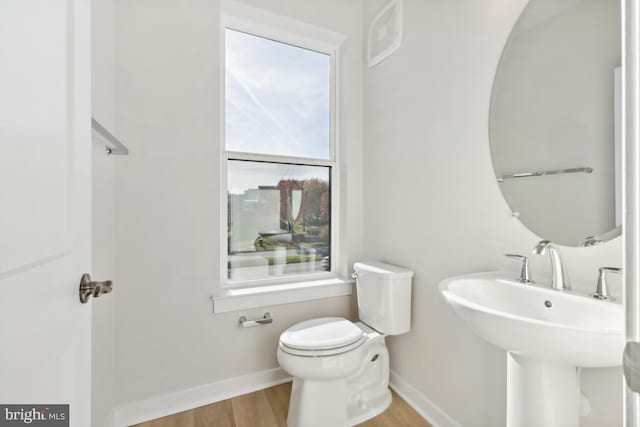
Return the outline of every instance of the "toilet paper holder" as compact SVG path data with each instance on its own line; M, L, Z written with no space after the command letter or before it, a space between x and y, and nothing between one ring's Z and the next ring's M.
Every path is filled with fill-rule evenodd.
M269 324L273 322L273 318L271 316L269 312L265 312L262 318L258 319L249 320L246 316L239 317L239 322L240 326L245 327L245 328L250 327L262 325Z

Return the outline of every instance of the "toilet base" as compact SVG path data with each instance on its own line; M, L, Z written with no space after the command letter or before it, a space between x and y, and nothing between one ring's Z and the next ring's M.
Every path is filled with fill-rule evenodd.
M346 382L342 380L324 381L302 380L294 377L291 393L289 410L287 420L287 427L305 427L348 426L346 401Z
M389 356L383 336L378 336L367 346L362 365L356 373L347 380L347 406L349 425L359 424L385 411L391 403L392 397L388 384L389 378Z
M376 397L368 401L365 407L359 406L357 407L349 406L348 411L349 417L347 426L353 426L362 423L371 418L375 417L385 411L392 403L392 397L391 392L388 388Z
M375 397L369 397L367 401L353 402L345 406L347 398L348 388L345 380L327 381L312 381L295 378L292 385L289 410L287 420L287 427L347 427L359 424L384 412L390 405L392 401L392 396L389 388L383 389L378 389Z

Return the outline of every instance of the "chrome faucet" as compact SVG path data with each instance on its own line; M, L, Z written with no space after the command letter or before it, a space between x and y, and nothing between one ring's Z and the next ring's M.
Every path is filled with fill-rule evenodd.
M564 268L561 256L557 248L551 244L551 242L547 240L542 240L533 248L533 254L544 255L548 250L551 261L552 278L551 283L552 289L559 290L570 290L571 288L570 283Z
M599 274L597 284L596 292L590 295L594 298L607 301L612 301L615 299L609 295L609 293L606 278L608 273L613 273L622 274L622 268L608 267L599 267Z
M521 269L520 277L516 281L523 284L535 284L535 280L532 280L529 265L529 261L527 257L517 254L505 254L506 257L519 260L522 262Z

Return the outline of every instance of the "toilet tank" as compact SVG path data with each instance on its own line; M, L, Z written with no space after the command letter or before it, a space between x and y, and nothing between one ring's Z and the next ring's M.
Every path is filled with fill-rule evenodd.
M356 279L358 311L360 320L367 325L384 334L393 335L403 334L410 330L411 310L411 292L413 272L404 268L380 262L359 262L354 264Z

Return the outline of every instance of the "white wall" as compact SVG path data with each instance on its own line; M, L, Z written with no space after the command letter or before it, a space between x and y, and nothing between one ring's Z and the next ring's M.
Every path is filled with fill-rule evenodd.
M481 340L447 307L437 291L438 282L449 276L508 267L517 275L517 267L501 257L506 252L528 254L539 239L513 217L496 183L489 152L488 133L489 103L493 79L502 49L513 25L527 1L489 0L481 2L470 0L405 0L405 28L403 45L394 55L373 69L365 71L365 129L364 172L365 192L365 258L386 260L415 270L413 302L413 329L409 334L389 338L392 369L464 426L499 426L505 423L505 353ZM587 372L583 375L584 389L594 405L594 415L583 419L583 426L621 425L620 371L614 369ZM605 265L620 266L622 249L620 238L601 246L592 248L561 248L576 289L589 293L595 285L598 266ZM549 274L549 259L531 255L534 280ZM385 1L371 0L366 3L366 16L370 19ZM620 284L616 283L615 293L620 296Z
M115 279L114 191L114 168L116 159L106 155L103 143L97 137L93 141L92 180L92 238L93 279L98 280ZM114 400L113 395L115 368L114 308L117 291L92 302L92 426L103 426L110 415ZM113 34L113 0L92 0L92 115L111 130L114 123L114 63ZM115 290L119 285L116 280Z
M116 64L116 122L119 136L128 143L131 155L116 168L116 232L118 297L116 303L116 404L123 404L277 366L276 349L279 334L291 324L314 316L351 314L351 298L342 297L213 316L209 298L218 289L220 246L219 165L219 2L212 0L117 0L115 4ZM271 0L246 3L346 34L349 38L345 46L340 74L343 82L343 162L349 164L341 208L346 218L343 239L349 249L342 262L344 268L362 255L362 55L361 44L363 9L362 1ZM237 324L239 315L260 316L267 310L273 314L274 324L260 328L240 329Z

